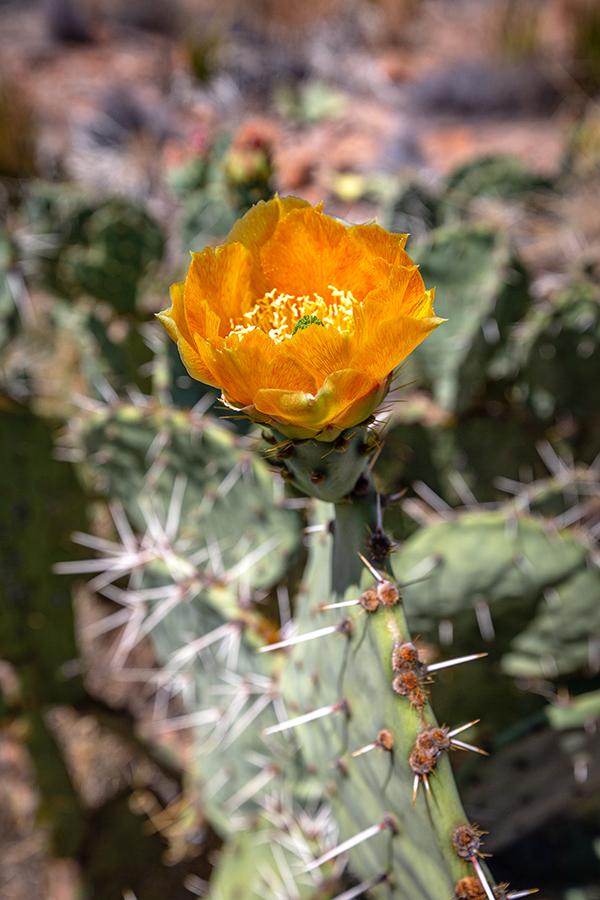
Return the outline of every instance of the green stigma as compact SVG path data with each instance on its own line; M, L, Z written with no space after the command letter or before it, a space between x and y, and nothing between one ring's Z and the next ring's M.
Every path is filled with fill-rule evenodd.
M292 332L292 336L296 334L297 331L303 330L312 325L318 325L324 327L324 323L315 315L303 315L296 323L294 327Z

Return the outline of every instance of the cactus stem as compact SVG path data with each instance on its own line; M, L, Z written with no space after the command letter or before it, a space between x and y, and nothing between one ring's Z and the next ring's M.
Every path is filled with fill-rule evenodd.
M367 891L372 889L385 882L388 878L387 872L375 878L365 881L334 897L333 900L353 900L362 896Z
M439 662L427 665L426 668L427 672L429 673L479 659L487 656L487 652L482 652Z
M470 860L474 868L478 878L483 888L488 900L496 900L496 898L493 890L489 883L484 871L479 861L475 855Z
M386 829L394 830L396 826L391 817L386 816L382 821L367 828L328 851L308 865L305 870L307 872L313 871L328 862L334 859L363 842L370 839Z
M266 736L285 731L316 720L337 712L348 712L348 706L345 700L312 711L294 718L277 724L277 725L266 728L262 733Z
M278 642L266 645L259 648L257 652L263 653L294 646L298 644L316 639L336 633L349 635L351 630L351 621L345 618L342 622L336 625L327 626L313 631L291 637Z

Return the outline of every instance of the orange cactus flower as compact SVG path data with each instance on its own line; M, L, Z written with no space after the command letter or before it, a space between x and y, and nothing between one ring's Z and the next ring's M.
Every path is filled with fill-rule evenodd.
M346 226L298 197L277 198L256 204L236 223L223 246L194 253L185 281L171 286L171 308L157 315L173 340L191 377L221 389L224 403L258 422L269 424L288 437L334 440L342 430L367 420L386 393L393 371L441 321L433 312L433 290L426 290L420 273L404 249L407 236L389 233L376 224Z

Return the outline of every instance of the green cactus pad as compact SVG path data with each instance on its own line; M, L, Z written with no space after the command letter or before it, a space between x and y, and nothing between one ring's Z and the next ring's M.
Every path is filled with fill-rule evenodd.
M301 520L298 513L278 505L274 498L272 479L265 464L242 446L233 434L212 420L186 412L157 407L149 410L125 404L81 419L77 438L85 451L88 468L94 475L95 484L108 496L122 502L133 525L143 532L146 526L140 503L148 499L163 522L166 517L176 478L180 477L185 483L180 519L180 535L189 542L189 555L212 542L220 548L224 574L239 565L249 552L264 548L254 564L248 567L247 576L252 589L268 589L282 579L299 551Z
M502 348L511 326L522 318L529 303L526 280L522 269L511 256L507 241L493 230L482 226L457 226L437 229L414 249L425 283L436 287L436 312L449 320L418 348L411 363L432 387L434 396L443 408L452 412L464 412L480 398L488 376L487 371Z

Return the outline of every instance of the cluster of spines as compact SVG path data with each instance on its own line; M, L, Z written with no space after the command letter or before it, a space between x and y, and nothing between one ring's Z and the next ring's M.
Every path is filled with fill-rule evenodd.
M455 886L455 900L516 900L537 893L538 889L527 889L520 891L510 891L507 884L491 886L485 872L479 861L489 855L482 852L483 838L484 832L475 825L463 824L455 828L452 835L452 845L458 857L472 865L476 875L461 878Z

